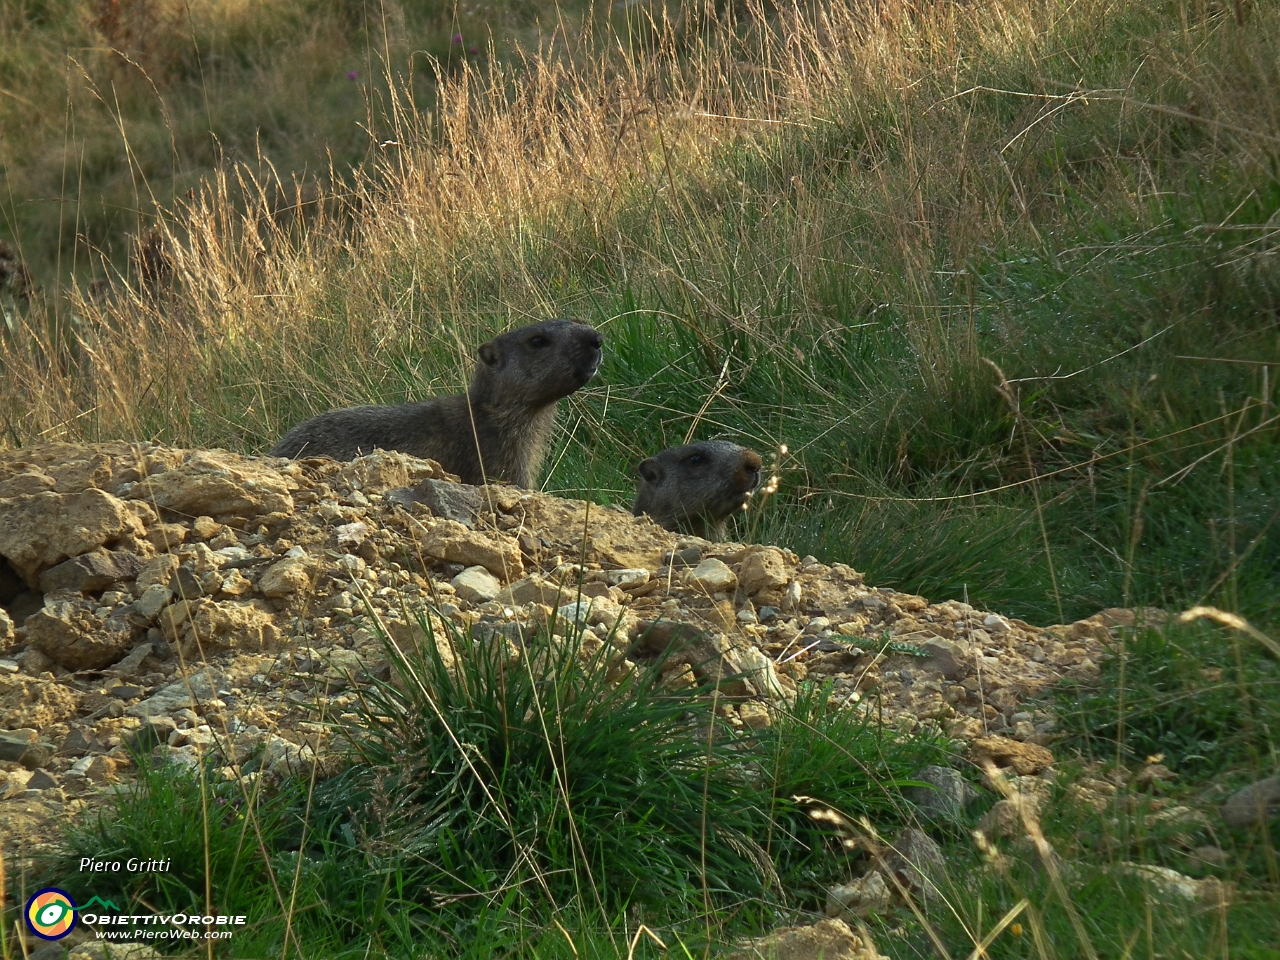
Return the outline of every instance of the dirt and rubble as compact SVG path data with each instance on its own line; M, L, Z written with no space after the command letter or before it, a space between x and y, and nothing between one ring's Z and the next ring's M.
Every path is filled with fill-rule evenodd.
M626 670L679 638L683 646L664 666L673 686L725 675L723 711L731 723L755 728L769 723L769 702L794 697L799 680L830 679L838 702L904 727L930 722L973 742L973 751L1020 775L1050 763L1055 721L1032 703L1063 677L1094 675L1115 627L1132 624L1144 611L1112 610L1075 624L1040 627L951 600L939 602L867 584L856 570L771 546L715 543L673 534L626 511L497 485L466 487L431 462L382 451L351 462L254 458L221 451L116 443L93 445L50 444L0 452L0 829L7 852L21 839L48 838L63 820L132 780L130 747L148 747L190 764L216 745L231 774L272 776L328 757L327 722L351 714L357 684L390 674L376 619L397 642L421 642L420 610L518 655L523 637L549 619L586 628L589 645L615 644L612 670ZM461 655L442 640L443 656Z

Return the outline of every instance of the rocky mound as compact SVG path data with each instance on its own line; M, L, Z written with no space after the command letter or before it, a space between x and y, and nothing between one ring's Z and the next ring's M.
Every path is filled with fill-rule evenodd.
M192 763L215 743L228 759L259 754L263 776L303 767L325 754L326 718L341 717L354 702L353 685L388 672L373 616L399 642L422 641L416 615L423 608L517 654L523 636L553 615L617 646L616 670L681 638L666 679L675 686L723 674L726 714L734 725L768 724L768 700L793 697L797 680L831 677L837 698L852 709L874 708L897 725L935 721L1021 775L1050 761L1053 718L1032 713L1026 703L1066 674L1090 675L1114 625L1134 623L1133 611L1110 611L1072 625L1042 628L953 601L940 602L867 585L857 571L772 547L681 538L624 511L500 486L463 486L433 462L382 451L349 463L251 458L221 451L187 451L144 444L48 445L0 452L0 818L7 845L80 808L104 786L127 790L130 745L138 743Z

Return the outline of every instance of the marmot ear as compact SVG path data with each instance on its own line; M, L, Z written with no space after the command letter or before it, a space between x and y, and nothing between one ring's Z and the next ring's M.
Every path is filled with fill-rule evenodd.
M492 340L481 345L479 349L479 356L482 362L491 367L498 366L501 361L501 353Z
M660 465L655 458L650 458L641 462L638 466L638 471L641 477L647 482L656 484L660 482L663 476L663 471Z

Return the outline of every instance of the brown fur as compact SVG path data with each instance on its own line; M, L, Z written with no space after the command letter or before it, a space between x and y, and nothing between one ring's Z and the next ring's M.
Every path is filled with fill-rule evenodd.
M588 324L556 319L516 329L482 345L468 392L404 405L355 407L329 411L295 426L273 449L270 455L294 458L319 456L348 461L377 447L435 460L469 484L498 480L529 488L536 481L555 424L558 401L585 385L596 374L602 355L600 334Z
M667 449L639 464L640 479L633 515L647 514L667 530L682 530L702 537L723 538L726 518L740 510L758 485L762 459L755 452L728 441L712 440Z

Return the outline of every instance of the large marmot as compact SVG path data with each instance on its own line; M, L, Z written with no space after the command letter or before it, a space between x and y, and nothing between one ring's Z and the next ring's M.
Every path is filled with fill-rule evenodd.
M380 448L435 460L469 484L506 480L523 488L534 485L554 428L558 401L584 386L596 373L602 360L602 339L598 331L586 324L560 318L516 329L480 346L478 362L467 393L400 405L355 407L333 410L298 424L275 447L269 455L292 458L322 456L346 461Z
M641 478L633 511L636 516L647 514L665 529L716 539L723 539L726 518L742 509L759 483L762 460L755 452L725 440L712 440L670 448L639 463L638 470Z

